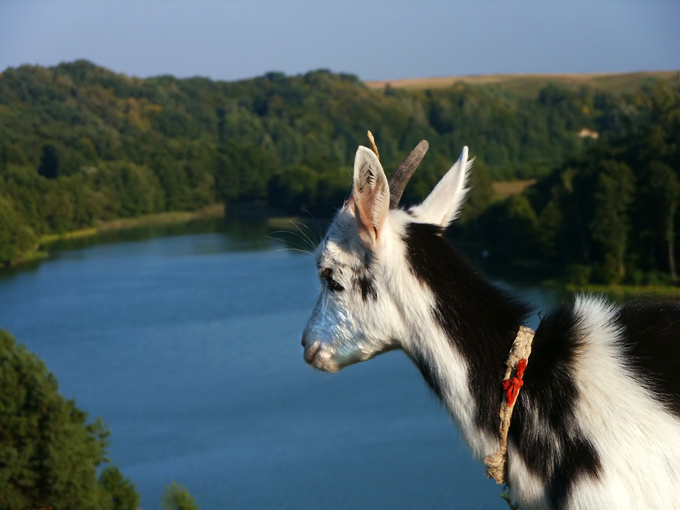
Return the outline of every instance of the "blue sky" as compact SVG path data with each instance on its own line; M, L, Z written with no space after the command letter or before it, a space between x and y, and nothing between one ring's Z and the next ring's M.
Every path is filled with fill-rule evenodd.
M647 70L680 70L680 0L419 0L415 1L393 0L334 1L322 0L239 0L235 1L121 0L0 0L0 70L28 63L48 66L83 58L122 73L143 77L170 74L180 77L207 76L214 79L233 80L261 75L268 71L282 71L290 75L320 68L356 74L363 80L501 73L623 72Z

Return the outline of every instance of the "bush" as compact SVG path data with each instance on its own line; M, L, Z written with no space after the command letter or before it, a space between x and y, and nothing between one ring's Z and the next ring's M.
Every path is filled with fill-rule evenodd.
M587 285L590 281L592 273L591 267L587 265L573 264L568 266L566 275L569 283L575 285L579 286L583 286Z
M23 220L19 214L15 212L10 202L0 195L0 266L17 260L26 252L36 246L37 240L33 231Z
M186 488L174 481L171 485L166 487L162 500L162 508L165 510L198 510L199 508L194 499Z
M17 342L8 332L0 329L0 454L0 509L54 508L61 510L115 510L129 508L116 503L121 486L125 486L124 491L129 502L136 493L133 486L118 471L116 483L111 483L109 478L113 471L104 470L101 481L97 477L97 468L104 462L109 431L100 419L88 423L86 413L78 408L73 400L67 400L59 393L57 379L39 358Z
M138 510L140 497L134 484L122 474L116 466L107 466L102 472L99 478L99 482L108 494L109 496L112 510Z

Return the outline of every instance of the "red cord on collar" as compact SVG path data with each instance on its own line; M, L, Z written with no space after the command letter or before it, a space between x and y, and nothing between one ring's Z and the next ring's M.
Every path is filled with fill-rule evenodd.
M503 389L507 391L506 395L508 406L512 407L518 394L520 389L524 385L523 378L524 372L527 365L527 359L520 359L518 363L515 377L508 379L502 381Z

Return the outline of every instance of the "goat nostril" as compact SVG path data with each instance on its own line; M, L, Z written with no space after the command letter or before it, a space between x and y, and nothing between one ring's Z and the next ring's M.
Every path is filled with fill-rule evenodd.
M309 348L305 348L304 357L305 361L310 364L313 362L320 350L321 346L319 342L314 342Z
M306 347L306 339L303 335L301 342L301 345L304 347Z

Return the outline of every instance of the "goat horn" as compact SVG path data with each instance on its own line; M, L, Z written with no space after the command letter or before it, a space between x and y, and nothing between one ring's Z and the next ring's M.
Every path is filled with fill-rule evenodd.
M367 133L367 134L370 144L370 148L375 154L378 159L380 158L379 155L378 149L373 135L371 131L369 129Z
M406 185L429 149L429 144L426 140L422 140L400 164L388 179L390 194L390 208L394 209L398 208L400 200Z

